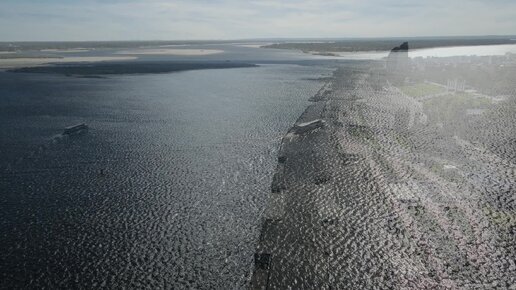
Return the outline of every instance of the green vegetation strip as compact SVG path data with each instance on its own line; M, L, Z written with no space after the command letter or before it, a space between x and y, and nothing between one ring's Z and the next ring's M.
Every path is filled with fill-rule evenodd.
M399 87L399 88L403 93L407 95L415 98L422 97L429 95L433 95L441 93L445 93L446 89L440 86L434 84L424 83L420 83L418 84L403 86Z

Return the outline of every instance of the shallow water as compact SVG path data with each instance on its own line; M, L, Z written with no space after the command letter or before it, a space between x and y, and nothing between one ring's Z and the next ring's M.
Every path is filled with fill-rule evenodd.
M75 78L52 75L0 73L1 147L0 212L0 272L1 288L41 287L130 288L243 288L249 279L260 221L276 164L276 152L281 138L305 108L308 100L322 85L313 78L328 74L329 70L316 67L273 65L255 68L197 71L168 74L110 77L106 79ZM63 127L84 121L91 127L87 133L67 138L59 136Z
M395 69L387 69L381 62L371 62L369 66L345 65L336 70L333 78L325 85L326 91L314 98L315 102L302 115L300 123L322 118L326 125L304 132L291 131L285 138L280 151L281 160L273 182L275 188L267 212L257 253L258 261L253 281L254 286L267 286L271 289L513 289L516 285L516 193L516 142L516 95L514 58L504 57L491 58L433 59L400 65Z

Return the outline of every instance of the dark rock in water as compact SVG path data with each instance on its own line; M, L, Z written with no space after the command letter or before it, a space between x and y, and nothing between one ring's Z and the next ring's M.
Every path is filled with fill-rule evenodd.
M391 52L408 52L409 48L409 46L408 42L405 42L403 43L399 46L392 49Z
M408 42L404 42L399 46L392 49L388 57L388 64L394 65L397 67L403 64L408 61L408 55L409 47Z
M260 269L268 269L270 262L270 254L262 253L255 253L255 266Z
M280 162L273 177L273 180L271 186L271 192L274 193L279 193L284 190L286 189L286 185L284 181L285 175L284 176L285 167L284 163Z
M254 274L252 279L251 284L249 289L267 289L268 285L268 282L270 274L270 269L271 255L266 253L256 253L254 259L255 257L255 265Z
M392 49L387 59L386 67L388 71L392 74L391 77L391 81L396 83L402 81L406 77L406 73L409 67L410 61L408 54L409 46L408 42L404 42L399 46Z

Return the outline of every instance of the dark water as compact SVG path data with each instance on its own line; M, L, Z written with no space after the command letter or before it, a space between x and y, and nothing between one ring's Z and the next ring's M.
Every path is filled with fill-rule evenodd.
M277 148L281 138L304 109L308 99L320 88L321 82L310 79L330 72L319 67L282 66L200 71L166 74L111 77L106 79L73 78L60 76L0 73L0 246L0 288L167 288L244 288L249 279L260 223L276 162ZM64 127L84 121L91 127L87 133L66 138L59 135Z

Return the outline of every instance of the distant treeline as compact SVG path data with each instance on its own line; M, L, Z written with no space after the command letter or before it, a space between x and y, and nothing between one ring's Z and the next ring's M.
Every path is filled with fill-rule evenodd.
M494 45L509 44L516 44L516 39L509 37L502 38L497 37L495 38L459 38L455 39L451 38L443 38L429 39L421 38L413 39L409 38L405 39L359 39L341 40L329 42L287 42L277 43L265 46L266 48L287 49L294 49L306 52L347 52L370 51L388 51L404 42L408 40L410 49L417 49L441 47L460 46Z

